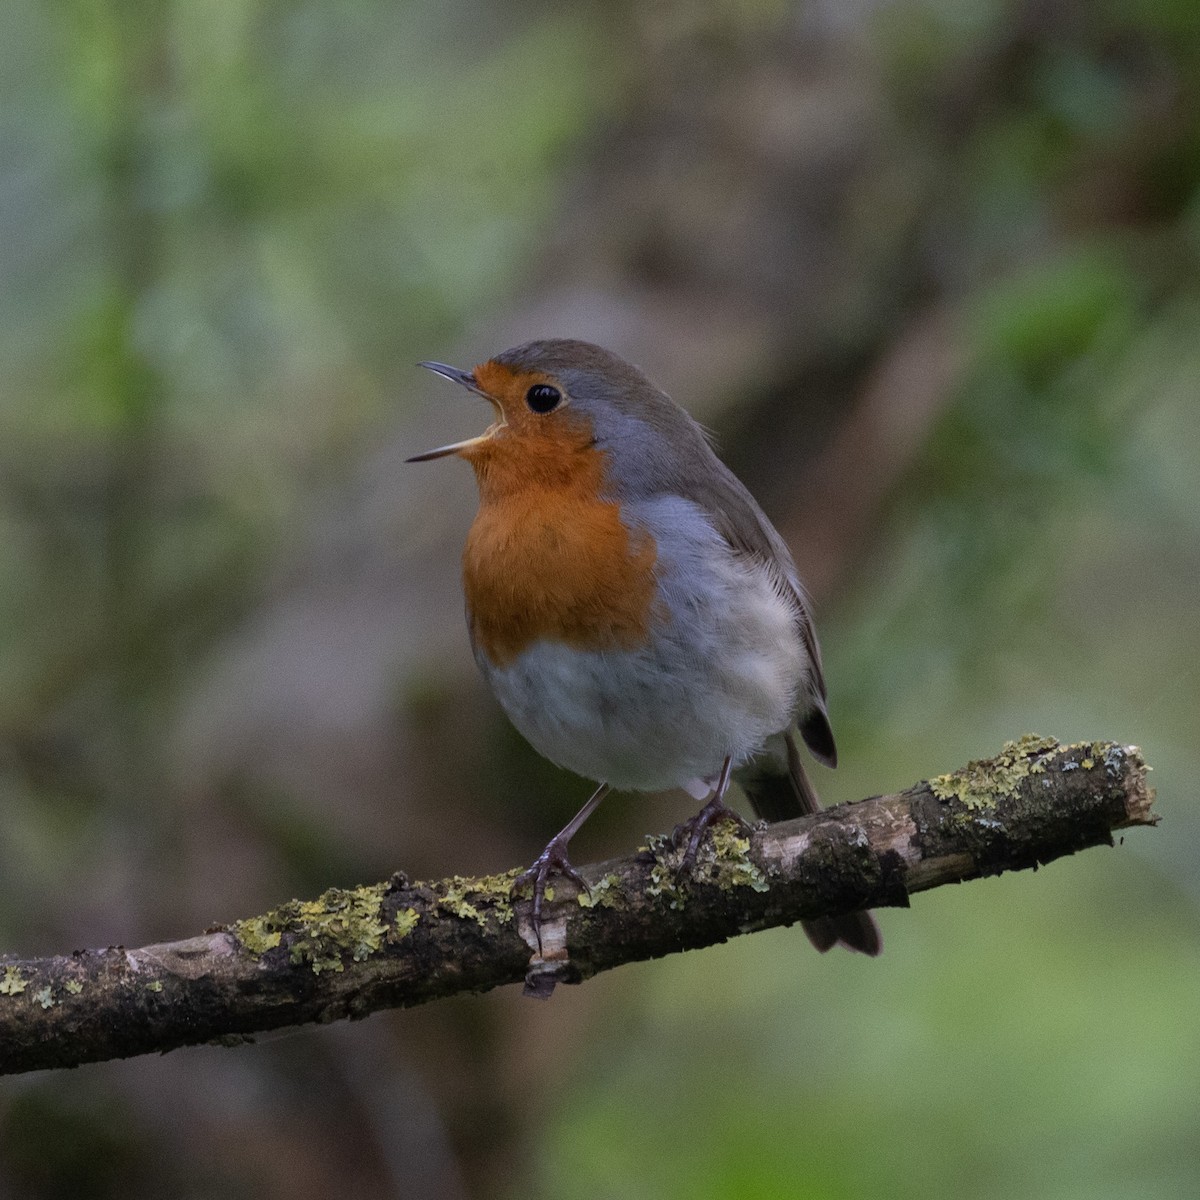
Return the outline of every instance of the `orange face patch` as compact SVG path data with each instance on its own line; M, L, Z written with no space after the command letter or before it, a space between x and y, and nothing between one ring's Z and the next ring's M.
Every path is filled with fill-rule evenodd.
M649 533L633 533L622 523L618 502L602 497L604 453L594 447L589 421L568 404L548 414L532 413L523 397L532 384L555 382L539 372L518 372L490 362L474 370L475 380L499 406L503 421L488 436L475 441L461 453L474 466L480 490L480 508L469 533L463 559L464 587L473 638L495 665L506 665L537 639L548 638L591 649L638 645L647 635L655 587L656 548Z
M477 385L490 399L498 412L499 423L518 436L541 438L562 426L565 409L552 413L535 413L527 406L526 396L530 388L538 384L558 385L551 376L538 371L516 370L492 360L475 368L472 373Z

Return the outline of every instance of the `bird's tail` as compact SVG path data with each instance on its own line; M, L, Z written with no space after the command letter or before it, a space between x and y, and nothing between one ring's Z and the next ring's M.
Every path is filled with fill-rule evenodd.
M786 745L786 765L765 755L738 773L738 778L757 816L771 823L820 812L821 805L804 769L791 731L784 735ZM857 911L838 916L817 918L800 922L806 934L818 951L825 952L839 943L870 956L877 956L883 947L880 932L870 911Z

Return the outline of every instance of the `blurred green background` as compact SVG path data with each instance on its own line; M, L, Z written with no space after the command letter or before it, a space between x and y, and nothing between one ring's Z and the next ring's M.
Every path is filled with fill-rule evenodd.
M474 676L460 615L456 562L475 493L461 464L403 467L404 456L480 429L485 413L409 365L424 357L470 365L527 336L584 336L626 354L703 420L789 540L814 593L843 767L816 780L830 803L906 785L1029 732L1139 743L1154 768L1163 826L1044 870L921 895L911 910L883 913L884 957L816 956L794 930L622 970L537 1005L507 991L258 1042L0 1081L0 1197L879 1197L1166 1198L1200 1194L1200 826L1188 784L1200 775L1200 15L1191 0L1002 3L550 2L13 0L0 55L0 946L25 955L177 937L337 883L504 868L531 859L588 789L524 748ZM612 799L574 844L580 861L625 850L695 807L670 797Z

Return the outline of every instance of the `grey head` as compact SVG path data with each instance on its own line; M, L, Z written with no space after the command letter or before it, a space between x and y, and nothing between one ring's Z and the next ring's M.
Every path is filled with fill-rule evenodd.
M640 499L668 493L688 495L704 506L704 486L714 471L728 473L715 455L700 426L636 367L617 355L591 343L569 339L547 339L526 343L494 356L494 361L514 369L544 372L559 384L572 407L589 417L598 448L607 452L608 483L618 500ZM728 475L738 489L745 490L732 475Z

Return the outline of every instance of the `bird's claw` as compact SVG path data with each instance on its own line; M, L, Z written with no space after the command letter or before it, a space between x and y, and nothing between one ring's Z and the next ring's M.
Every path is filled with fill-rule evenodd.
M732 820L741 832L748 833L753 827L737 812L728 806L720 796L715 796L692 818L676 827L671 836L672 843L677 847L687 838L686 847L679 863L679 873L690 873L695 864L704 836L712 825L723 819Z
M514 889L532 886L532 928L537 941L539 955L542 951L541 927L543 906L548 879L552 873L556 873L573 882L590 897L591 893L589 885L568 859L566 842L556 837L548 845L528 869L518 875L513 882Z

